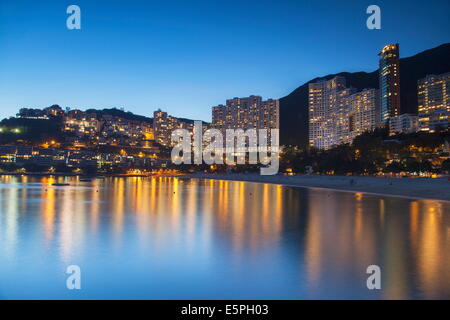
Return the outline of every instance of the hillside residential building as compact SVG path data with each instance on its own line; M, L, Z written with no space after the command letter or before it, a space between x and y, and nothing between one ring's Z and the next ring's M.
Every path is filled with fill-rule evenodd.
M434 132L439 129L450 129L450 72L440 75L429 75L424 78L418 80L418 100L419 122L419 127L421 131Z

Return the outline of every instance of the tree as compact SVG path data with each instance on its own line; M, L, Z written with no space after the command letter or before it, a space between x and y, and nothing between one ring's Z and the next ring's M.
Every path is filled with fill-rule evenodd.
M409 157L403 161L404 165L406 171L410 173L417 173L421 172L421 163L414 158Z
M441 166L441 170L443 171L446 171L449 175L450 173L450 159L446 159L445 162L444 160Z
M3 130L3 132L0 136L0 143L3 144L15 143L20 139L33 144L46 142L44 141L57 140L61 137L62 120L54 119L49 120L41 119L11 118L9 119L5 119L0 122L0 126Z
M424 160L420 162L420 171L423 172L431 172L433 168L431 163L427 160Z
M405 170L405 169L402 163L398 161L394 161L385 167L384 172L393 173L399 173Z

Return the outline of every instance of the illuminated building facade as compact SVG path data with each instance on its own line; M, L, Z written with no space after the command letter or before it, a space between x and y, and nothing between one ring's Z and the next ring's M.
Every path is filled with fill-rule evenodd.
M309 84L309 146L320 149L328 149L336 145L343 143L351 143L355 137L366 131L371 131L375 129L378 123L379 111L379 94L377 89L366 89L357 93L355 88L346 88L346 81L344 77L337 76L327 81L324 80Z
M421 131L434 132L438 129L450 129L450 73L446 73L439 75L429 75L422 79L418 79L418 101L419 123L419 127Z
M346 81L344 77L337 76L329 80L324 80L309 84L309 146L321 149L327 149L340 143L337 134L342 135L345 130L347 119L343 117L345 106L345 98L355 91L346 87Z
M417 115L407 114L402 114L402 115L390 118L389 127L390 133L393 134L397 134L402 133L407 134L417 132L419 128L418 123L418 117Z
M93 113L87 113L80 110L70 110L64 118L64 130L67 132L72 132L80 136L85 135L92 135L96 134L100 131L101 127L101 122L97 118L97 114Z
M397 43L392 45L386 45L379 54L380 57L379 62L379 77L380 99L380 105L381 111L380 116L380 120L382 124L388 123L389 118L397 116L400 114L400 69L399 46Z
M163 145L167 145L168 143L167 138L169 130L168 129L168 117L167 113L160 110L158 110L154 112L153 123L153 129L155 141Z
M144 144L144 140L149 140L153 135L153 128L149 122L127 119L120 117L107 114L99 115L95 113L89 113L79 110L72 110L67 112L64 118L64 131L74 133L75 137L69 138L75 146L82 146L87 143L80 144L79 141L85 140L89 140L89 144L120 146L129 146L140 147Z
M338 135L340 141L344 143L351 143L355 137L367 131L373 131L377 126L380 112L379 105L379 91L376 89L365 89L360 92L352 94L348 97L344 103L346 107L343 110L342 119L348 119L346 125L342 134Z
M153 126L153 133L155 141L160 144L164 146L172 146L171 135L174 129L185 129L193 133L194 124L192 120L177 118L169 115L165 112L160 110L154 111Z
M225 129L241 129L245 130L254 128L259 129L279 129L279 100L267 99L269 100L264 101L261 96L252 96L241 98L235 97L226 101L226 105L220 105L212 107L212 128L218 129L225 133Z
M100 138L100 142L103 143L117 145L142 146L144 140L146 140L153 135L153 127L147 122L126 119L109 115L103 115L101 119L103 123Z

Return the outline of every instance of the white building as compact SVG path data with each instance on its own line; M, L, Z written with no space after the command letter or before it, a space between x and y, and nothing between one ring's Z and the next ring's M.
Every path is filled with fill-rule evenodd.
M345 103L345 98L355 91L346 87L346 81L344 77L337 76L329 80L323 80L309 84L309 146L321 149L327 149L340 143L339 137L347 130L345 128L347 119L344 115Z
M253 96L241 98L234 98L226 100L226 105L220 105L212 107L212 127L219 130L234 129L243 129L245 130L254 128L259 129L279 129L279 100L270 99L263 101L261 96Z
M450 128L450 72L439 75L429 75L422 79L418 80L418 100L419 122L419 126L421 131L435 132L438 129L446 129Z
M366 131L371 131L375 129L379 122L380 115L379 106L379 92L375 89L368 89L358 92L353 88L346 88L346 82L344 77L338 76L327 81L321 81L309 84L309 146L321 149L327 149L342 143L351 143L355 137Z
M405 134L417 132L419 129L419 125L418 116L410 114L403 114L398 116L390 118L389 128L391 136L392 135L394 134L405 133Z

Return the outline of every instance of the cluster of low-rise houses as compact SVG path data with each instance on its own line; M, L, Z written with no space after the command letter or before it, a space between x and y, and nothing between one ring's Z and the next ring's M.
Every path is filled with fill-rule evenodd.
M52 121L56 116L62 125L61 139L63 137L65 148L57 148L62 142L49 141L37 146L0 145L0 163L13 163L17 166L35 165L41 167L55 167L63 165L72 168L84 168L95 167L99 168L118 167L167 167L167 161L158 157L162 147L168 147L172 146L171 134L174 129L181 128L193 130L193 121L186 119L177 119L160 110L154 112L154 119L136 120L114 115L100 111L63 110L60 106L55 105L44 109L38 109L24 108L19 111L16 118L48 120ZM117 152L102 152L92 150L103 146L116 148Z
M35 109L25 108L21 109L17 115L18 118L37 119L49 119L52 117L62 117L62 130L68 143L77 147L87 147L100 145L110 146L139 147L153 150L156 154L158 151L156 143L160 145L168 147L172 145L171 136L172 131L179 128L183 128L192 131L194 126L194 121L187 119L182 119L171 116L165 112L160 110L154 111L154 119L136 120L114 115L100 111L92 110L84 111L75 109L73 110L68 109L64 111L61 107L55 105L48 108L42 109Z
M152 123L145 121L132 120L108 114L99 115L94 112L85 112L78 110L71 110L66 113L64 117L64 124L63 131L66 133L72 133L68 138L73 145L83 146L90 145L128 146L152 148L153 136L153 128Z

